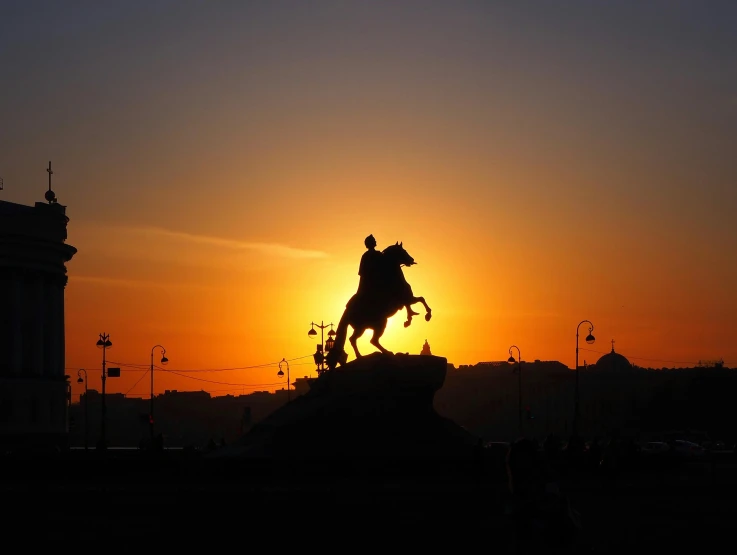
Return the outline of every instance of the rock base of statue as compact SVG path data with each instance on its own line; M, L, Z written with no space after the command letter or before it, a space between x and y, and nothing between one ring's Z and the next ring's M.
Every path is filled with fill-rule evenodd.
M222 457L241 457L269 459L279 461L323 462L331 467L337 463L384 462L411 462L437 460L471 460L477 452L480 440L450 420L439 415L433 407L434 394L443 386L447 369L447 358L428 355L387 355L376 353L352 361L312 381L308 392L297 397L255 425L238 444L213 454Z

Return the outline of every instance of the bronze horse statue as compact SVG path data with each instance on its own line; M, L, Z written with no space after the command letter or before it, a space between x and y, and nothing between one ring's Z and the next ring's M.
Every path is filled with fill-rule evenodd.
M344 349L349 324L354 330L349 339L357 358L362 356L357 347L357 341L367 329L373 329L373 335L369 342L384 354L393 354L380 344L380 339L385 331L389 318L406 306L408 310L408 317L403 326L409 326L414 313L410 309L411 304L422 303L426 311L425 320L429 321L432 315L431 310L423 297L414 296L411 287L404 277L402 266L411 266L417 263L403 247L402 243L397 243L384 249L381 254L376 283L367 292L354 294L348 302L337 328L334 344L325 359L329 369L333 370L339 364L345 364L348 356Z

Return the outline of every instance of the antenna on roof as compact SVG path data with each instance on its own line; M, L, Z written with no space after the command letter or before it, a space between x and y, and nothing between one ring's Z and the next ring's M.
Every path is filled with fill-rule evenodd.
M4 178L0 177L0 190L3 190L3 179Z

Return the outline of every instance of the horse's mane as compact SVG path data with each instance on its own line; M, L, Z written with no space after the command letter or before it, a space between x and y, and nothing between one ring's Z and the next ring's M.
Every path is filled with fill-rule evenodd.
M398 243L397 244L393 244L388 246L381 251L383 255L384 254L390 253L400 249L404 251L403 246Z

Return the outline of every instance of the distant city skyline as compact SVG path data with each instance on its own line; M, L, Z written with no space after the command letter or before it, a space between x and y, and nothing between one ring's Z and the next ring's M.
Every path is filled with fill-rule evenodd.
M76 369L88 369L90 388L100 389L99 333L109 333L113 345L106 356L124 371L107 382L109 393L146 393L150 347L163 344L170 363L156 374L155 389L219 391L280 382L277 361L289 359L293 376L315 375L311 357L317 341L306 336L312 322L336 323L357 286L364 236L373 233L380 249L401 240L419 264L404 269L408 282L434 309L431 322L416 318L407 329L400 314L392 318L381 343L391 351L419 353L426 339L435 354L456 365L506 359L510 345L519 345L523 359L555 360L574 368L576 325L585 318L594 323L596 344L581 343L579 362L593 362L612 347L643 367L681 367L718 359L737 367L737 218L737 168L732 145L737 144L737 5L729 2L568 2L564 8L541 2L458 3L429 0L374 4L359 2L276 2L209 5L195 2L10 2L0 9L0 64L4 68L0 104L0 200L29 205L45 199L48 160L53 161L53 190L69 217L68 244L77 248L65 293L66 365L77 397ZM358 343L369 354L370 331Z
M668 429L685 429L731 441L734 435L731 427L733 406L730 402L737 384L737 373L721 368L699 369L649 370L638 368L617 352L603 356L582 375L585 394L581 399L581 430L585 437L594 438L616 430L644 437L659 437ZM447 369L443 385L435 394L433 405L441 414L486 440L509 441L523 433L540 441L551 433L564 438L572 430L575 374L558 361L526 361L523 366L524 380L519 384L516 366L504 360ZM166 438L165 445L182 446L189 444L203 446L208 440L222 438L228 443L235 441L243 431L241 427L255 424L288 402L286 390L214 395L204 391L168 391L157 395L157 428ZM107 396L112 445L136 446L147 430L149 404L146 398L131 398L119 393ZM92 390L71 407L74 425L70 439L73 445L80 445L84 438L99 436L100 392ZM312 387L302 378L296 378L291 399L308 393Z
M248 395L255 392L267 392L272 393L286 390L286 381L267 383L244 383L221 388L202 386L210 383L208 378L202 379L200 372L223 372L236 370L218 369L202 369L170 370L157 365L155 372L175 372L194 373L196 377L188 376L195 381L189 383L194 385L188 388L185 381L182 389L155 389L155 396L164 395L170 391L174 392L191 393L202 391L210 393L213 397L233 395ZM698 361L654 361L635 357L631 362L633 366L644 369L658 370L669 369L689 369L701 367L715 367L719 365L729 369L730 365L720 358L714 359L703 359ZM587 366L593 368L599 360L612 352L616 352L629 360L631 357L615 351L612 344L612 350L605 352L592 349L580 348L584 353L578 367L583 368ZM297 364L295 372L291 375L291 383L306 378L317 378L314 363L297 362L292 365ZM448 361L449 365L461 370L491 364L497 364L514 368L506 359L500 359L458 364ZM144 385L140 388L133 387L126 391L117 391L111 394L123 395L128 398L150 398L150 391L143 391ZM139 376L137 383L144 383L147 371L140 369L140 365L123 364L122 373ZM527 359L522 357L523 364L542 363L564 364L559 361L551 359ZM298 372L311 365L310 372L302 375ZM73 397L76 403L83 391L78 391ZM571 371L575 371L575 366L565 366ZM122 364L115 361L116 366ZM94 388L90 392L98 392ZM411 354L423 354L419 352ZM593 355L588 357L586 353ZM660 362L664 364L654 364Z

